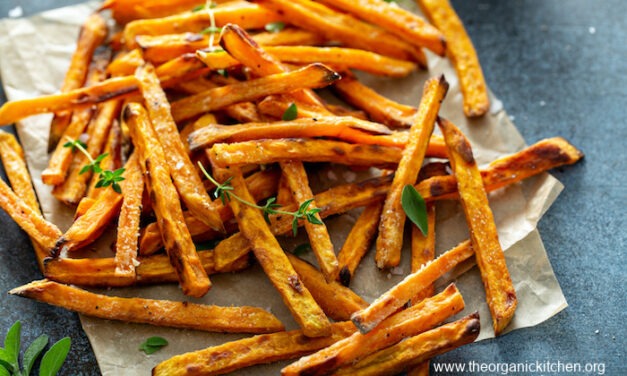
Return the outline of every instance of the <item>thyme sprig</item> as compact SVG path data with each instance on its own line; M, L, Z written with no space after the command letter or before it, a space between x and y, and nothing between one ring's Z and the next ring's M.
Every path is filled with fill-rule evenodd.
M109 170L103 170L101 163L108 155L108 153L104 153L98 156L94 159L86 149L87 145L78 139L72 140L68 138L69 141L64 144L63 147L71 148L72 152L80 151L88 159L89 163L80 170L79 174L83 174L90 171L98 175L98 180L95 187L98 188L111 186L114 191L118 193L122 193L121 187L118 183L126 179L122 175L126 169L120 168L113 171Z
M231 183L233 177L230 177L222 183L215 180L207 171L201 163L198 164L201 170L208 180L212 182L216 187L213 194L215 199L219 199L225 204L234 199L245 205L261 210L266 223L270 223L269 215L287 215L293 217L292 226L293 235L296 236L298 231L298 224L300 219L305 220L313 224L320 225L324 223L316 215L322 210L319 208L309 208L314 199L307 200L301 203L297 211L293 212L278 209L282 206L276 203L276 198L272 197L267 200L264 205L258 205L242 198L233 192L233 187Z

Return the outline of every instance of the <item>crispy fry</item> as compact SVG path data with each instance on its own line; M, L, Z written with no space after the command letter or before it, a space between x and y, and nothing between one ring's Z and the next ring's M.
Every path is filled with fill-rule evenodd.
M324 37L318 33L293 27L286 27L286 28L277 32L261 32L253 35L252 38L260 45L271 46L269 45L278 46L314 46L323 44L325 41Z
M132 75L135 69L144 63L144 59L142 55L142 51L139 49L133 49L133 50L120 54L113 59L111 63L107 67L107 73L112 77L119 76Z
M28 234L31 239L42 247L48 254L54 247L56 242L61 236L61 231L53 224L45 220L38 209L31 208L30 204L18 197L4 181L0 178L0 207Z
M142 0L107 0L101 5L100 10L111 9L113 17L118 23L124 24L136 19L157 18L190 10L197 6L206 4L206 0L161 0L157 2L146 2Z
M426 58L421 50L407 43L395 36L378 27L359 20L350 15L341 13L316 2L300 0L256 0L255 2L281 13L286 21L304 29L320 33L328 40L334 40L339 41L349 47L375 52L379 54L403 60L416 61L421 67L426 67Z
M82 87L86 79L88 70L92 57L96 48L103 43L108 33L108 29L104 19L99 13L93 13L87 19L80 29L76 49L73 54L63 83L61 89L61 94ZM63 111L55 114L52 120L48 142L48 151L52 151L59 141L65 129L70 123L72 117L72 113L68 111Z
M4 167L5 172L13 190L20 199L37 213L41 215L41 212L35 191L32 185L29 171L27 167L23 150L15 137L11 134L0 130L0 158ZM40 268L43 272L43 260L49 256L49 250L47 250L32 239L32 243Z
M252 307L221 307L174 301L136 298L128 298L114 297L92 293L81 289L46 280L39 280L11 290L10 294L28 298L43 302L94 317L130 322L214 332L253 333L264 333L281 331L285 328L276 317L263 309Z
M290 46L279 46L265 45L264 50L281 62L304 65L318 62L332 66L338 66L344 69L348 68L361 70L372 74L393 77L405 77L416 69L416 65L410 62L385 56L372 52L350 48L336 47ZM223 57L224 52L206 52L199 50L196 55L212 69L221 69L228 68L241 64L236 60ZM168 55L160 54L162 58L173 58ZM181 51L177 56L186 51Z
M490 105L487 88L481 67L473 44L456 12L447 0L419 0L418 2L423 12L434 26L439 29L445 37L447 42L447 54L451 60L457 72L464 101L463 105L465 115L469 117L483 116L489 109Z
M179 122L193 117L202 113L214 111L235 103L250 101L267 95L307 88L319 88L329 85L340 78L338 74L321 64L313 64L304 68L288 73L277 74L240 83L216 88L172 103L172 114L175 121Z
M296 205L296 201L295 201L288 183L284 175L282 173L277 188L276 203L282 206L292 205Z
M376 233L383 205L381 202L375 202L366 207L353 226L338 254L338 268L339 272L336 279L341 282L343 286L349 286L351 280L361 260L370 247Z
M138 249L138 242L141 212L142 212L142 198L144 190L144 182L139 164L136 158L133 162L137 166L132 166L126 180L124 195L119 218L118 220L115 261L116 265L115 273L116 277L125 280L130 284L134 283L136 276L136 268Z
M230 205L238 222L241 232L249 242L257 259L272 283L281 295L284 302L305 334L310 337L328 336L331 332L330 324L323 312L311 295L309 291L302 283L265 221L258 209L243 204L232 198ZM254 199L248 190L240 170L236 167L231 167L229 172L234 193L248 202L253 202Z
M52 193L57 199L68 205L76 205L85 194L88 187L89 179L93 176L91 171L83 173L80 172L89 162L88 158L82 153L75 153L73 162L69 173L62 184L55 186ZM107 139L112 123L119 114L122 101L112 100L99 105L98 109L92 118L87 130L89 136L86 151L95 159L102 151Z
M333 245L330 238L327 227L321 220L319 214L315 214L315 218L321 223L316 224L309 221L304 221L304 226L308 235L313 252L318 262L319 267L327 282L333 281L338 271L338 263ZM313 199L309 204L308 209L313 209L317 208L313 194L309 185L309 180L303 165L301 161L290 161L281 163L281 169L293 195L295 201L300 205L308 200Z
M379 269L396 267L400 262L405 220L406 215L401 203L401 196L403 189L406 185L415 183L424 160L431 135L435 126L435 121L440 108L440 104L448 91L448 84L442 75L438 78L429 79L425 84L422 98L414 123L410 129L408 141L398 165L393 181L385 201L381 219L379 225L375 259Z
M351 315L355 312L368 306L368 303L348 288L334 281L327 283L323 275L314 266L294 255L288 253L288 258L304 284L311 293L315 300L320 306L328 317L336 321L342 321L349 320Z
M70 91L65 93L42 96L36 98L6 102L0 109L0 124L10 124L26 117L43 113L56 112L71 109L75 109L88 107L92 105L116 98L123 98L134 94L137 89L137 80L132 76L111 78L91 86Z
M365 334L371 331L384 320L408 302L414 296L427 287L444 274L460 263L470 258L474 253L470 241L466 240L454 248L444 253L417 272L412 273L378 298L367 308L354 314L351 319L360 331Z
M438 124L444 136L449 151L451 167L457 179L458 189L461 203L465 213L478 265L486 293L486 299L492 316L495 335L501 334L513 317L517 304L516 293L507 268L504 254L499 241L496 227L483 182L469 142L455 125L444 119L439 119Z
M78 259L62 258L47 259L45 263L45 278L61 283L90 287L120 287L128 285L128 281L122 278L117 277L115 273L116 263L114 258ZM176 271L170 263L167 255L161 254L142 258L136 269L136 277L135 284L146 285L178 282ZM208 275L217 273L214 266L214 251L198 251L199 257ZM250 267L250 257L246 255L223 268L223 273L239 271Z
M124 120L128 123L134 144L138 151L141 168L146 180L152 203L164 241L166 250L172 264L175 268L184 294L196 297L203 296L210 288L211 284L195 250L194 245L188 230L184 223L183 215L176 190L170 178L170 173L163 147L159 142L156 131L150 123L147 112L141 105L132 103L127 105L123 111Z
M433 357L474 341L478 336L480 329L479 316L476 312L459 320L436 328L410 338L395 345L370 355L359 362L339 369L334 375L378 375L394 375L413 367Z
M86 212L73 222L69 229L59 239L53 250L53 256L57 256L62 252L71 252L82 248L96 240L100 236L107 226L119 212L119 209L122 202L122 195L115 192L111 187L101 192L96 201L89 208ZM135 167L132 162L135 157L131 157L125 167L125 171L122 176L125 178L132 173ZM120 184L123 191L126 181L123 181Z
M411 272L413 273L418 271L430 262L434 260L435 256L435 220L436 218L435 205L434 202L427 204L427 219L428 227L427 236L423 235L419 228L412 224L411 241ZM435 286L431 285L419 292L412 300L414 304L428 297L433 295Z
M362 84L359 80L349 73L342 72L342 79L334 83L332 87L339 96L350 104L366 112L373 121L379 122L393 128L408 128L412 125L414 116L417 112L417 108L401 104L385 97L368 87Z
M331 334L327 337L312 338L305 336L302 330L295 330L251 337L229 342L202 350L175 356L157 365L152 372L152 376L213 375L223 374L254 365L295 358L307 354L314 352L354 333L354 327L349 321L331 324Z
M168 151L165 156L173 182L183 201L194 216L214 229L220 231L224 229L218 214L212 210L211 199L203 187L202 182L195 168L179 135L177 126L169 111L168 101L162 89L159 85L159 81L151 65L145 65L137 70L136 75L140 85L140 89L144 97L149 115L159 141L163 148Z
M400 7L378 0L322 0L321 2L331 7L342 10L366 21L381 27L393 34L401 38L405 41L418 47L424 47L441 56L445 55L446 42L441 32L426 21L421 17Z
M265 140L251 141L228 144L215 144L211 149L211 156L212 162L221 167L236 165L255 164L265 164L295 160L306 162L330 162L342 164L361 166L395 166L401 158L402 149L386 146L351 144L336 141L308 139L279 139L277 140Z
M281 376L312 375L328 375L341 366L357 362L370 354L393 345L408 337L414 336L433 328L464 308L464 300L455 285L451 284L441 293L418 304L396 314L381 323L377 328L366 334L355 332L350 336L335 343L311 355L304 357L282 369Z
M139 35L155 35L174 34L186 32L199 32L212 25L207 11L200 11L198 12L189 12L157 19L144 19L131 22L127 24L124 30L124 39L129 50L136 47L135 37ZM229 23L235 23L246 29L261 29L267 24L273 22L280 21L282 17L270 10L244 1L235 1L228 4L222 4L212 9L215 20L216 26L221 27Z

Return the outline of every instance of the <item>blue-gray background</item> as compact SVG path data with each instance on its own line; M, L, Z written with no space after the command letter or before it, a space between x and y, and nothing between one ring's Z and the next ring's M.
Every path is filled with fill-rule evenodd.
M625 305L625 211L627 207L626 149L627 129L627 0L558 0L474 1L452 0L453 4L464 22L479 54L489 86L500 99L528 143L557 135L565 137L587 154L582 163L552 172L567 187L538 225L552 264L569 304L567 309L548 321L533 328L516 331L500 338L466 346L438 358L436 362L525 362L548 361L605 363L607 375L626 375ZM28 300L5 295L9 289L40 278L28 239L0 209L0 339L15 320L22 320L24 342L30 343L38 334L47 333L53 341L69 334L74 344L61 375L98 375L98 368L87 338L82 331L76 314ZM9 10L20 4L27 16L43 10L78 3L80 0L0 0L0 18L7 16ZM0 102L7 100L0 88Z

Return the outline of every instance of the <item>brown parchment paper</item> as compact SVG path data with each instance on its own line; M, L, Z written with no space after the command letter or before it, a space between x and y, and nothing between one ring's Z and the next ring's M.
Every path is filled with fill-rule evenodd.
M509 268L519 299L518 309L508 331L536 325L548 319L566 307L567 303L554 274L536 227L537 223L562 190L562 185L547 173L490 194L490 200ZM14 100L57 92L67 69L80 24L96 6L95 2L46 12L30 18L6 20L0 23L0 70L7 98ZM131 324L81 317L83 326L91 342L103 375L147 375L156 364L176 354L201 349L245 336L207 333ZM481 119L469 121L462 113L462 100L456 75L448 61L429 54L429 71L417 72L405 79L389 79L362 75L368 84L390 97L407 104L418 105L424 81L429 77L443 73L451 86L440 113L460 127L471 140L477 161L483 164L524 147L525 142L506 114L500 101L491 94L492 106L490 113ZM265 308L279 317L289 329L297 328L291 316L259 267L254 267L243 273L211 276L215 287L203 298L192 301L221 305L250 305ZM42 115L22 120L17 126L44 215L63 230L71 223L72 211L57 202L50 194L51 188L41 183L40 175L47 162L46 144L51 115ZM403 278L409 272L408 251L404 255L402 265L391 271L380 271L375 267L372 252L363 261L354 278L352 288L369 302ZM494 337L480 277L474 265L464 265L439 284L455 281L463 294L467 307L465 312L480 310L482 324L481 339ZM465 221L457 201L438 203L437 252L445 251L468 237ZM367 173L358 173L336 166L314 172L311 178L314 189L364 178ZM181 300L186 299L175 284L174 285L109 290L104 293L121 296L137 296ZM328 223L336 250L340 248L360 211L331 218ZM171 344L155 354L148 356L138 350L139 344L153 334L167 338ZM240 370L239 375L276 374L287 361ZM111 257L111 237L97 243L94 253ZM307 240L302 233L296 238L280 239L286 251Z

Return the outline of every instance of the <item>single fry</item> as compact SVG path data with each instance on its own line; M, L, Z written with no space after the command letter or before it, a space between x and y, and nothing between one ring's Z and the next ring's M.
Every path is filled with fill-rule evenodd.
M373 121L379 122L393 128L409 128L413 123L414 116L417 112L416 108L398 103L381 95L375 91L361 83L356 77L349 73L342 72L342 79L334 83L332 88L340 97L353 106L366 112Z
M103 10L108 9L112 11L113 18L120 24L124 24L136 19L157 18L190 10L197 6L206 4L206 0L163 0L156 2L146 2L142 0L105 0L98 10Z
M114 297L92 293L81 289L46 280L39 280L11 290L10 294L28 298L54 305L89 316L120 321L214 332L253 333L270 333L284 330L283 325L275 316L262 309L254 307L224 307L195 304L194 303L151 299Z
M379 26L391 33L396 35L405 41L418 47L424 47L441 56L445 56L446 42L441 32L421 17L400 7L378 0L322 0L321 2L331 7L342 10L368 22Z
M86 80L87 74L92 57L97 47L103 43L108 33L108 30L105 19L98 13L93 13L87 19L80 29L76 49L73 54L60 91L64 93L72 90L81 88ZM55 114L51 123L48 144L48 150L52 151L59 141L65 129L70 123L72 117L72 113L68 111L63 111Z
M144 190L144 182L138 160L134 159L132 163L136 164L130 168L130 172L126 178L125 191L118 221L116 246L115 247L116 254L115 255L116 268L115 273L116 277L127 280L130 284L134 283L136 276L136 268L138 249L138 242L142 204L142 198Z
M54 248L53 256L57 256L62 252L70 252L78 250L95 241L104 231L108 225L119 212L120 206L122 202L122 196L110 187L102 191L96 200L83 215L77 218L59 240ZM132 157L125 166L125 170L122 176L126 179L120 183L122 190L125 188L127 175L134 173L133 169L138 167L131 162L136 157Z
M304 226L308 235L313 252L318 262L319 267L327 282L333 281L338 271L338 262L332 242L326 226L322 221L319 214L315 214L316 219L321 223L316 224L309 221L304 221ZM309 204L308 209L313 209L317 208L314 196L309 185L309 181L302 162L298 161L289 161L281 163L281 168L284 176L293 194L294 199L299 205L308 200L312 200Z
M26 162L23 150L15 137L11 134L4 131L0 130L0 157L7 177L11 185L13 192L38 214L41 214L41 212L35 191L32 185L30 174ZM32 244L41 270L43 271L43 260L49 256L49 249L47 250L32 239Z
M147 112L141 105L134 103L129 103L123 111L123 117L129 126L134 144L137 149L142 171L146 180L152 203L164 241L166 250L172 264L175 268L184 294L196 297L203 296L211 286L209 279L199 259L189 232L184 223L183 215L175 186L170 179L170 173L163 147L160 143L156 131L150 123Z
M470 241L465 241L454 248L446 252L418 271L410 274L402 281L383 294L378 298L367 308L354 314L351 319L360 331L365 334L371 331L384 320L408 302L414 296L434 282L437 279L460 263L470 258L474 253Z
M115 272L117 264L115 258L81 259L62 258L46 259L44 276L48 279L61 283L89 287L119 287L128 286L128 280L117 276ZM142 285L148 285L178 282L178 276L167 255L161 254L142 258L136 268L136 277L135 284ZM206 272L210 275L218 272L214 266L214 251L198 251L199 257ZM226 266L220 271L226 273L231 272L242 271L250 266L250 257L247 255Z
M428 359L469 343L473 342L477 337L480 331L480 323L479 316L476 312L459 320L441 326L410 338L393 346L379 351L354 364L341 368L333 375L394 375L414 367Z
M350 289L334 281L327 283L323 274L317 270L314 266L294 255L288 253L288 258L304 284L311 293L315 300L320 306L327 316L336 321L342 321L349 320L351 315L355 312L368 306L368 303Z
M175 356L157 365L152 372L152 376L180 376L193 374L204 375L220 375L250 366L295 358L307 354L314 352L352 334L355 328L349 321L331 324L331 333L328 337L311 338L306 336L302 330L297 330L261 335L230 342L198 351Z
M329 85L340 78L338 74L321 64L312 64L308 66L293 72L276 74L270 76L208 90L206 92L191 96L172 103L172 114L176 122L186 120L206 112L214 111L235 103L251 101L267 95L292 91L305 88L319 88Z
M351 280L361 260L369 249L376 233L378 226L383 206L382 202L374 202L366 207L353 226L338 254L338 268L339 272L337 279L345 286L349 286Z
M212 210L211 200L208 194L204 189L200 177L191 161L186 148L180 138L177 126L169 110L168 101L156 75L154 69L151 65L145 65L137 70L136 74L142 94L145 100L149 116L159 141L164 150L168 151L165 156L173 182L182 200L195 217L204 222L212 228L219 231L223 230L223 225L219 215Z
M427 204L427 215L428 231L426 235L423 235L419 228L412 224L411 237L411 272L413 273L418 271L424 266L435 259L435 224L436 216L435 205L434 202ZM419 292L412 300L414 304L434 294L434 286L432 285Z
M379 269L396 267L400 262L405 220L406 215L401 203L401 195L404 187L409 184L415 184L427 150L429 142L435 126L435 121L442 102L448 90L448 84L442 75L438 78L432 78L425 83L422 98L414 123L410 129L408 141L398 165L392 184L385 201L379 225L375 259Z
M455 125L444 119L439 119L438 124L443 134L449 150L451 167L457 179L458 190L461 203L465 213L477 262L485 289L487 302L492 316L495 335L501 334L513 317L517 304L516 293L508 271L504 254L499 241L496 227L483 182L469 142Z
M349 47L375 52L379 54L392 57L397 59L415 61L422 67L426 67L426 57L422 51L377 26L361 21L348 14L338 12L326 6L316 2L301 0L256 0L257 3L282 14L285 20L301 28L320 33L328 40L338 41Z
M241 232L248 241L257 259L272 283L280 294L295 320L303 330L304 334L310 337L330 336L331 330L330 323L321 309L312 297L310 292L303 284L299 276L294 270L287 257L274 236L271 232L261 213L258 209L243 204L233 198L229 203L238 222ZM248 190L240 170L236 167L231 167L229 171L234 193L248 202L253 202L254 199ZM226 171L221 173L226 175Z
M259 45L266 46L312 46L324 44L325 40L323 36L318 33L294 27L286 27L286 28L277 32L262 32L252 35L252 37Z
M490 103L484 76L473 44L456 12L447 0L419 0L418 2L423 12L434 26L438 28L446 38L447 44L447 54L451 60L457 72L464 101L463 106L465 115L469 117L476 117L484 115L489 109Z
M355 332L350 336L335 343L311 355L304 357L282 369L281 376L313 375L327 375L344 365L355 363L367 356L397 343L408 337L417 335L438 325L451 316L461 311L464 307L464 300L455 285L451 284L441 293L390 317L381 323L377 328L366 334Z

